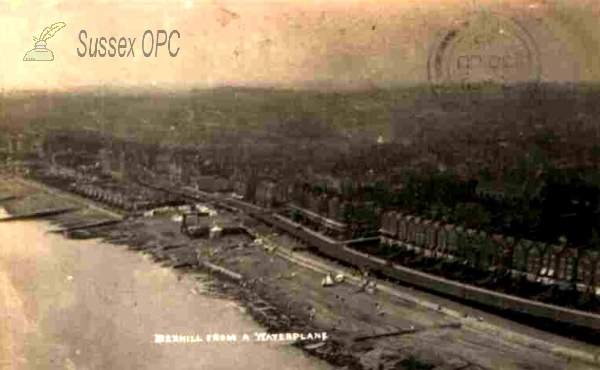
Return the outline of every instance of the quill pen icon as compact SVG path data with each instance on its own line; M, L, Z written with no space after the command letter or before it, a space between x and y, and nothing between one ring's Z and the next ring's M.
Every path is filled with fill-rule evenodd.
M58 31L67 25L63 22L58 22L47 27L43 30L39 38L33 37L34 41L36 41L35 48L26 53L22 61L53 61L54 59L52 51L46 48L47 42L45 41L54 36Z

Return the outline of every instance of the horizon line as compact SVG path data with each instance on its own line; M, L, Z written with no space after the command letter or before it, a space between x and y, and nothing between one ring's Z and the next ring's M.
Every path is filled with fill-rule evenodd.
M328 92L332 93L339 92L344 93L382 91L402 88L439 87L459 87L460 84L451 82L439 84L434 84L428 81L418 82L402 82L379 84L357 80L356 85L346 84L336 84L325 81L308 81L294 85L270 83L242 84L225 82L214 84L157 83L135 84L94 84L75 86L62 89L45 89L41 88L21 89L2 89L2 95L37 94L60 94L105 92L126 94L131 93L162 93L167 92L178 93L229 89L246 90L262 90L302 92ZM492 86L505 87L530 85L579 86L600 86L600 81L524 81L507 83L493 82L474 82L471 86Z

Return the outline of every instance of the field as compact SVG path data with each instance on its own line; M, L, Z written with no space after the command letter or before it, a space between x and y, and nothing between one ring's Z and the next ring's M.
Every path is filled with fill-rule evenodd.
M450 86L435 95L429 85L353 92L294 91L242 88L223 88L182 92L165 92L94 90L72 93L25 93L5 96L3 100L3 121L0 127L16 130L82 130L103 131L121 137L135 138L142 141L182 144L196 144L209 140L215 132L259 130L284 123L300 125L308 121L318 121L339 132L348 133L366 131L407 142L438 137L447 140L483 140L512 141L548 129L560 136L590 130L597 133L598 127L600 88L596 86L542 84L535 86L506 86L484 85L465 90Z

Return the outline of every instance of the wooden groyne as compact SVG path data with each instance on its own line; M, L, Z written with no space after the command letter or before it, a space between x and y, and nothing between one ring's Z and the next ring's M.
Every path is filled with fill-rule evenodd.
M18 200L23 198L26 196L20 196L12 195L14 196L10 196L0 197L0 203L16 200Z
M119 219L114 220L106 220L89 223L80 224L67 227L51 231L54 233L60 233L69 232L94 228L114 225L123 221Z
M11 216L0 219L0 222L18 221L21 220L34 219L48 217L77 211L80 208L74 207L67 207L65 208L42 210L25 214Z

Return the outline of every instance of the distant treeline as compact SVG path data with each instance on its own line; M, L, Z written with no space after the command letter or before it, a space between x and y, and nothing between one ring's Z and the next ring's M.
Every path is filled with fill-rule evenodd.
M526 126L526 137L535 125L551 126L555 124L565 127L569 121L580 121L599 116L600 86L592 85L547 83L531 85L481 85L465 91L455 86L448 86L437 93L428 85L348 92L289 91L272 89L224 88L174 93L165 92L121 94L99 90L87 93L35 93L3 96L2 108L6 120L0 124L21 129L25 131L82 130L102 131L119 137L154 143L193 144L207 142L224 130L244 132L264 129L272 123L289 123L289 128L308 118L321 122L335 131L354 134L360 131L368 131L400 140L419 140L442 129L447 131L473 123L480 127L479 133L495 136L496 132L486 127L498 124L508 125L506 140L510 140L517 126ZM457 136L465 135L459 130Z

